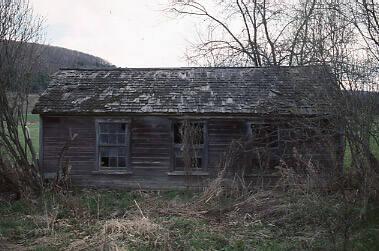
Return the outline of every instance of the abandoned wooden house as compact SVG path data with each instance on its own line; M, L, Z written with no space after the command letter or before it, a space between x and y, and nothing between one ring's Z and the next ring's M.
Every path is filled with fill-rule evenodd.
M343 146L342 132L339 127L328 96L335 83L325 67L310 66L306 67L232 67L210 68L197 67L183 68L168 68L82 69L63 69L53 75L49 87L41 96L33 112L40 115L40 163L46 177L54 175L63 161L71 166L71 179L74 184L85 186L157 189L188 187L187 177L193 178L196 187L213 178L223 164L223 159L231 149L232 142L238 142L242 152L230 169L243 168L245 177L276 177L275 167L284 164L293 166L297 155L332 169L341 169ZM192 128L193 133L188 133L188 128ZM321 133L316 137L316 128Z

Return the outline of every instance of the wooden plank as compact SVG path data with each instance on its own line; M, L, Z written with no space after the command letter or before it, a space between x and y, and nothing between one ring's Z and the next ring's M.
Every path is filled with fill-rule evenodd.
M41 115L39 118L39 153L39 157L38 155L39 160L38 162L40 170L44 170L44 135L44 131L43 126L44 128L43 118Z
M157 168L162 169L163 166L167 170L170 163L170 133L169 120L166 118L159 118L144 117L140 118L134 118L133 123L131 143L132 144L131 157L131 164L133 169L146 168Z

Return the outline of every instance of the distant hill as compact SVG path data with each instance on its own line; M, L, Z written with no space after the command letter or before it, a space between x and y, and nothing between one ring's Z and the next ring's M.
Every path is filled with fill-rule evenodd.
M55 46L43 45L38 45L41 53L39 60L39 66L36 72L33 77L32 86L32 93L39 93L46 89L49 79L49 75L59 70L59 68L111 68L116 67L104 59L95 56L77 51Z

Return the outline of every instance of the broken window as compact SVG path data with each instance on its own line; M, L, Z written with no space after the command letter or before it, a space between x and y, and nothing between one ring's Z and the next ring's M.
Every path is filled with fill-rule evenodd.
M115 169L127 167L128 133L128 124L124 122L98 122L98 140L99 164L100 168L111 168Z
M193 121L177 121L173 123L174 166L175 171L181 171L189 169L193 170L205 168L205 162L203 161L205 153L204 147L205 137L205 125L203 122Z

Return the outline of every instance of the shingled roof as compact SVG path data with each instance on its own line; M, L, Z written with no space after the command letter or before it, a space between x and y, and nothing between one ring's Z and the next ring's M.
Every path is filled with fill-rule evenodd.
M33 113L44 114L69 114L140 113L159 114L165 113L176 114L190 113L213 114L260 114L264 113L305 114L327 112L329 104L325 98L325 92L333 84L326 68L318 66L311 67L264 67L260 68L246 67L238 67L206 68L202 67L180 68L148 68L86 69L63 69L54 74L48 88L42 95L34 108Z

